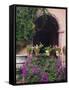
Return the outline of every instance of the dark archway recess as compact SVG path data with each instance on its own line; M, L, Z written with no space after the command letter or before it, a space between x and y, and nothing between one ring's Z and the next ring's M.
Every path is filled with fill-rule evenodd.
M58 45L58 33L59 25L55 17L51 15L43 15L39 17L35 20L34 24L35 22L35 29L36 31L33 37L33 45L34 45L38 44L39 46L40 42L45 46L49 46L52 45L50 46L57 45Z

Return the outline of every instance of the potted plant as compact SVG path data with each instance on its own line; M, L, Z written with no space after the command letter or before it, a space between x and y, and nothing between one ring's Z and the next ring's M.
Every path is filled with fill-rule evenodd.
M45 54L46 56L50 56L50 53L52 49L49 45L49 47L45 47Z
M43 46L43 44L41 43L38 45L37 43L34 47L34 51L36 56L39 55L40 51L40 50Z

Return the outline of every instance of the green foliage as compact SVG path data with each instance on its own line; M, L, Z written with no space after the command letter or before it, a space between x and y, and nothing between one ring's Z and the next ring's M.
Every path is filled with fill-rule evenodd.
M33 49L32 51L32 45L31 47L27 47L27 49L28 53L32 53Z
M57 48L54 49L60 53L61 51L61 49L57 47Z
M25 41L25 40L28 41L32 39L32 38L34 27L33 21L35 17L36 11L37 9L36 8L26 7L17 7L16 10L16 41L22 41L20 40Z
M49 81L55 81L56 79L56 59L51 57L49 60L48 72L49 74Z
M17 7L16 10L16 52L17 52L22 48L26 47L26 45L32 42L32 39L34 31L35 26L34 23L33 23L36 16L35 17L37 9L36 8L26 7Z
M31 74L33 75L30 74L29 73L25 79L27 82L28 83L30 83L39 82L40 78L39 75Z
M47 46L49 47L45 47L45 50L48 50L50 52L52 50L51 46Z
M21 74L21 71L18 67L16 70L16 78L17 76L16 80L19 81L23 79L21 78L23 78Z
M37 75L32 73L30 73L31 67L27 67L29 68L29 73L26 78L26 81L33 83L31 82L38 82L40 79L40 74L42 72L47 72L48 74L49 81L55 81L56 79L56 59L52 57L51 58L44 55L45 56L39 56L35 58L34 56L32 59L31 63L34 67L35 65L38 66L40 69L40 73L38 73Z

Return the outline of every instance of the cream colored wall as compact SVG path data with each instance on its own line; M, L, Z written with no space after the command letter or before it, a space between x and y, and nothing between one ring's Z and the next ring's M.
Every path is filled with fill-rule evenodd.
M66 31L66 10L64 9L58 9L48 8L48 11L55 17L56 17L57 20L59 24L59 32L63 32L65 33L60 33L59 36L59 46L61 47L65 46L66 42L65 44L66 40L66 35L65 37L66 33L65 35Z

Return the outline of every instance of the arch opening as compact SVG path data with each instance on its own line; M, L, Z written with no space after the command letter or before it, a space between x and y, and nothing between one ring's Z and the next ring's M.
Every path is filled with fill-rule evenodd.
M35 20L34 24L35 22L35 31L36 31L33 37L33 45L34 45L38 44L39 46L40 42L45 46L49 46L52 45L50 46L57 45L58 45L58 35L59 25L55 17L51 15L43 15L39 17Z

